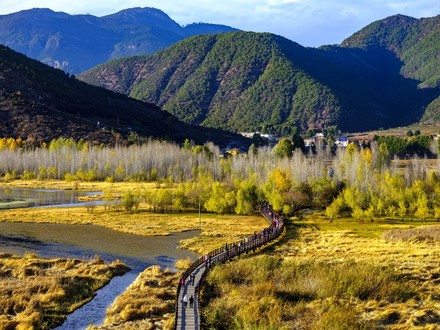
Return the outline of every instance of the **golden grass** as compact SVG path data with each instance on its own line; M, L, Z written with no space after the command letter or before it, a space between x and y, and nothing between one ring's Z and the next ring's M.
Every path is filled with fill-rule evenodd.
M426 226L421 228L405 229L397 229L391 230L385 233L382 237L389 241L395 241L418 242L440 242L440 225L434 225L432 226Z
M90 213L87 207L49 208L18 209L0 210L0 221L11 222L51 223L66 224L90 224L102 226L121 232L148 236L167 235L171 233L193 230L202 229L201 236L181 242L182 248L203 254L222 246L226 243L230 243L259 231L267 226L267 222L260 216L219 215L215 214L202 213L200 223L198 213L151 213L147 204L141 203L138 211L132 213L124 211L112 210L106 210L104 206L96 206ZM129 190L138 190L155 189L159 186L155 183L118 182L120 183L94 182L70 183L63 181L41 181L37 180L27 181L18 180L8 183L0 183L0 188L5 187L51 189L79 189L85 191L103 191L110 188L114 195L120 195ZM102 197L98 195L90 197L97 200Z
M159 214L148 212L148 205L141 204L139 210L133 213L114 210L105 210L104 206L96 206L91 213L84 207L56 208L14 209L0 211L0 221L15 222L74 224L91 224L105 227L122 232L148 236L159 235L167 235L174 232L180 232L199 229L201 224L201 236L181 241L181 247L190 250L203 254L222 246L226 243L231 243L260 231L267 226L267 221L260 216L219 215L203 213L199 222L199 213L173 213ZM137 329L172 328L174 315L167 315L174 310L175 295L177 284L176 275L171 274L167 271L159 271L155 268L145 271L123 296L117 299L110 309L108 319L105 326L99 329ZM111 188L113 193L119 195L129 190L157 189L156 184L88 182L84 183L69 183L61 181L15 181L13 182L0 184L0 188L6 186L10 187L52 189L78 189L84 191L101 191ZM40 297L47 303L59 300L62 291L54 290ZM159 288L149 287L145 283L154 283L160 280L156 278L161 278ZM77 267L66 260L65 270ZM188 267L188 261L180 261L180 268ZM91 198L96 199L102 198L98 195ZM146 314L155 316L150 319Z
M179 278L179 274L173 273L168 270L164 270L157 266L152 266L143 271L121 296L119 296L107 310L105 321L103 326L94 326L89 329L101 330L120 329L173 329L174 319L174 313L176 294L176 288Z
M107 283L113 276L121 275L127 271L127 267L118 261L105 265L99 257L89 261L66 259L42 259L30 254L26 255L22 258L2 253L0 257L0 329L49 329L62 323L66 315L81 305L93 298L96 291Z
M124 211L104 210L104 206L97 206L91 214L85 207L53 208L31 208L0 210L0 221L9 222L51 223L66 224L91 224L106 227L118 231L133 234L149 236L166 235L175 232L180 232L199 229L199 215L195 213L170 213L162 214L152 213L142 209L134 213ZM233 242L246 235L251 235L255 231L259 231L268 224L262 217L256 216L220 215L202 213L201 223L202 231L201 236L182 242L182 247L199 253L206 253L228 242Z
M435 231L425 224L387 220L362 222L349 219L340 219L331 223L318 215L311 215L302 220L287 221L287 231L269 257L265 257L254 263L254 257L221 267L208 277L216 292L220 292L220 297L209 302L205 316L214 328L222 324L233 329L265 329L269 328L280 329L440 329L440 246L439 241L422 239L403 240L405 231L423 233ZM385 232L397 229L399 240L385 240Z
M90 192L98 191L102 191L109 189L117 193L121 193L129 190L146 189L152 189L158 187L157 183L119 182L85 182L69 182L61 180L16 180L8 182L0 182L0 188L16 188L37 189L60 190L74 190Z

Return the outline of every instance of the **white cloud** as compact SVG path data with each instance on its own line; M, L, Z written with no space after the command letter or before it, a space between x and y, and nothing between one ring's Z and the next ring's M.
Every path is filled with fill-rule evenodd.
M42 4L42 0L2 0L0 14L4 14L37 7L44 7L73 14L83 14L88 13L98 16L110 14L126 8L139 7L154 7L162 10L179 24L186 24L194 22L208 22L228 25L245 30L270 32L282 35L301 44L308 46L315 46L332 43L338 43L366 25L372 22L398 13L415 17L428 17L440 14L440 0L434 0L222 0L188 0L184 2L175 0L128 0L124 1L112 0L93 2L86 0L45 0Z

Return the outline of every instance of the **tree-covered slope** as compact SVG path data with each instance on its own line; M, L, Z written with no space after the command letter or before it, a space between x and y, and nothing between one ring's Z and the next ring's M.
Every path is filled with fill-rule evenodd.
M381 49L386 50L394 54L401 62L400 73L407 78L414 79L417 83L419 88L431 88L440 89L440 16L429 18L416 19L409 17L400 15L396 15L374 22L347 39L342 44L342 46L352 48L360 48L368 50L375 49ZM423 121L440 119L438 104L440 104L440 100L437 100L428 107L422 119Z
M167 15L161 11L153 8L132 8L110 15L102 17L97 17L90 15L71 15L46 9L31 9L7 15L0 15L0 43L28 56L71 73L78 73L111 59L130 55L151 54L189 36L207 33L216 33L235 30L227 26L206 24L195 24L184 27L180 26Z
M218 35L199 36L187 39L151 56L133 57L116 60L83 73L80 77L84 81L129 95L135 98L157 104L186 122L239 131L265 130L288 135L295 127L301 129L322 128L335 125L346 131L361 130L407 124L417 121L422 115L421 109L433 99L430 91L420 91L413 80L401 77L399 61L387 52L368 52L356 48L324 47L320 49L306 48L284 38L266 33L235 32Z
M208 35L191 38L172 46L166 50L148 57L139 57L117 60L98 67L83 74L80 78L88 82L125 93L135 98L155 103L189 123L241 131L250 131L267 128L272 128L278 131L288 131L295 126L327 126L337 124L339 116L339 101L329 88L320 83L294 64L289 56L305 56L306 49L284 38L269 34L236 32L217 35ZM287 55L287 49L292 53Z
M88 85L63 72L31 59L4 46L0 46L0 137L25 138L36 143L46 142L59 137L71 137L77 140L82 139L96 143L113 143L117 140L126 138L132 132L136 132L139 136L165 139L183 142L185 138L190 138L201 144L207 141L213 141L219 144L224 144L241 138L230 133L185 125L167 112L163 111L155 105L144 103L104 89Z

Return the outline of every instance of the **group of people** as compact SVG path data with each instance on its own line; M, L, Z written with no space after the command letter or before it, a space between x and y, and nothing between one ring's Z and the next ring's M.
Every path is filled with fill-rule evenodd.
M264 229L260 233L255 232L254 235L245 238L244 240L237 243L225 244L224 249L224 255L226 259L233 257L244 252L248 252L250 250L254 250L269 240L271 234L273 234L283 227L283 220L278 213L273 211L272 207L267 203L263 203L261 206L261 211L267 219L271 222L270 226ZM189 300L189 307L192 308L194 301L192 294L188 300L186 293L182 299L185 309L187 306ZM208 254L204 256L204 261L207 268L211 266L211 255ZM194 286L195 278L195 274L189 274L189 284ZM182 276L180 284L184 287L185 285L185 280ZM261 242L262 238L265 241Z
M185 309L187 306L189 301L189 307L192 308L193 308L194 298L192 294L188 300L186 293L181 301L183 302ZM193 285L194 287L195 281L195 276L192 272L189 276L189 285ZM183 276L180 281L181 286L184 287L185 285L185 279Z
M192 294L189 299L188 301L188 299L186 294L185 294L182 301L183 301L184 307L187 308L188 302L189 300L189 307L192 308L193 308L194 300L194 298Z

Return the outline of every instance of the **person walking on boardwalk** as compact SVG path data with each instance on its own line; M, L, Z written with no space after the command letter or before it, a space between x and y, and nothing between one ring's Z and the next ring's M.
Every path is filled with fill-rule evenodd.
M189 304L190 308L193 308L194 298L192 294L189 299Z
M185 309L187 307L188 301L187 295L185 294L183 298L183 302Z
M195 275L194 274L190 274L190 282L192 286L194 286L195 280Z

